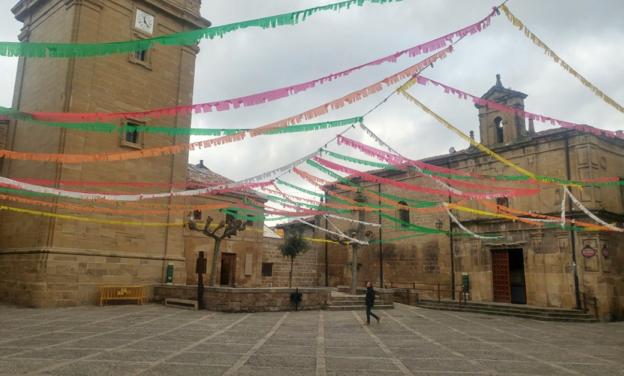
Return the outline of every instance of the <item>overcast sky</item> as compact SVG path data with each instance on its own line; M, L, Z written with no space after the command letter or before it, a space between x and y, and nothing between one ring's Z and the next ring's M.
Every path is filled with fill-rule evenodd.
M196 70L195 103L231 98L307 81L363 63L424 42L472 23L484 17L497 2L490 0L453 1L449 0L406 0L381 6L373 4L341 11L320 13L298 25L265 30L249 29L228 34L224 39L202 42ZM483 95L495 82L495 74L500 73L504 85L528 94L526 109L561 119L613 130L624 129L624 116L598 98L544 54L507 21L502 13L486 31L464 39L456 48L456 52L426 71L424 75L477 95ZM507 5L526 25L571 65L620 103L624 103L624 0L510 0ZM201 159L214 171L236 180L278 167L315 150L339 131L335 129L311 133L261 137L230 145L191 153L190 160L195 162ZM194 127L226 128L255 127L299 113L375 82L424 58L402 58L396 63L365 69L350 76L277 102L228 112L204 114L194 117ZM402 153L413 158L421 158L447 152L451 146L461 150L467 144L401 97L396 96L366 119L367 125ZM202 14L215 26L330 3L320 0L203 0ZM472 104L441 93L433 88L416 86L410 92L465 131L478 131L477 112ZM0 58L1 80L0 105L11 105L16 58ZM334 112L318 120L328 120L359 116L387 95L388 89L359 103ZM0 7L0 39L14 41L20 27L9 11L15 1L3 1ZM350 131L352 137L361 138L361 131ZM537 123L538 130L551 127Z

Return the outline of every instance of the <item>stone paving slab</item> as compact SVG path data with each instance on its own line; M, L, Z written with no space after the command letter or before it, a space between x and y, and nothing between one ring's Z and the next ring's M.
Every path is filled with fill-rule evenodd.
M185 375L298 375L324 376L329 375L393 375L624 375L624 323L547 323L509 317L486 316L472 313L433 311L397 304L394 310L381 312L381 323L364 326L364 312L318 311L235 314L182 310L158 305L87 307L36 310L0 305L0 375Z

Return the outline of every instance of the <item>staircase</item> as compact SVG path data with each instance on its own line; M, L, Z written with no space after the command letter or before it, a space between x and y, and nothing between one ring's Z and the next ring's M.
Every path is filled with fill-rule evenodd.
M359 310L364 311L366 308L364 295L351 295L334 291L331 295L327 310L334 311L348 311ZM390 309L394 308L394 304L384 304L376 299L376 302L373 310L380 309Z
M583 311L567 309L545 308L530 306L513 304L495 303L483 303L469 302L460 304L456 301L443 300L439 301L431 300L421 300L415 305L418 307L430 309L469 312L525 318L547 321L586 322L597 322L596 318L592 315Z

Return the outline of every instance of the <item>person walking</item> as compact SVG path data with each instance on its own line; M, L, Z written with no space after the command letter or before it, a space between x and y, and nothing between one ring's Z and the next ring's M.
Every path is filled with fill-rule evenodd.
M372 309L374 305L375 297L375 291L373 288L372 284L369 280L366 285L366 295L365 299L366 307L366 315L367 321L366 325L370 325L370 316L372 316L376 319L379 324L380 320L380 317L373 313Z

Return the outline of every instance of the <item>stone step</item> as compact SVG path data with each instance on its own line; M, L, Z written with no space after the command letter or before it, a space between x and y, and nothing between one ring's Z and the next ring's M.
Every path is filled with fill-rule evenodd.
M363 305L365 304L364 300L346 300L336 301L332 299L333 300L330 300L329 304L334 305Z
M555 314L541 313L531 312L511 311L482 308L455 306L446 306L430 304L419 304L417 307L428 309L476 313L494 315L507 316L534 319L544 321L554 321L577 322L598 322L591 314L584 314L580 315L575 313L567 315L559 313Z
M568 314L577 313L584 314L586 312L572 309L537 307L533 307L520 304L515 305L511 304L498 303L487 303L468 302L460 304L463 306L461 307L482 308L513 311L541 313L561 313ZM435 300L421 299L419 304L434 304L437 306L447 306L454 307L460 303L457 301L444 300L440 301Z
M196 300L192 300L173 298L166 298L164 302L165 307L166 306L193 310L198 310L198 303Z
M364 311L366 310L366 306L364 304L360 305L355 305L335 306L330 304L327 308L328 311ZM372 310L385 309L392 309L395 307L392 305L387 304L389 305L375 305Z

